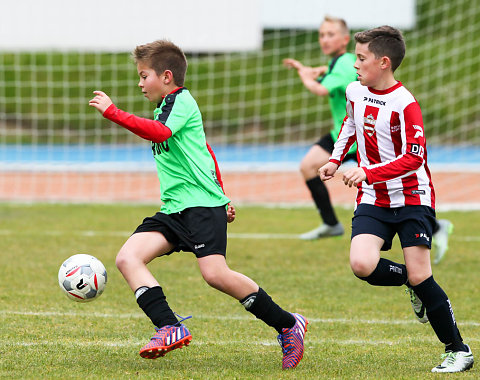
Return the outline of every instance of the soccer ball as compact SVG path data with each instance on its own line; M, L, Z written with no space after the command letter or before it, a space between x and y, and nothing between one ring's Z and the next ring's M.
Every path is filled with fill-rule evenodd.
M64 261L59 270L58 277L60 288L63 290L67 297L78 302L88 302L93 300L100 296L104 291L107 280L107 275L106 270L102 262L93 256L85 254L76 254Z

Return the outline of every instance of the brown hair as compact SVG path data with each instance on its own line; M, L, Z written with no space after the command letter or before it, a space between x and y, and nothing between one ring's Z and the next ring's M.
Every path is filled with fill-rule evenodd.
M174 81L177 86L183 86L184 84L187 67L187 61L185 55L181 49L170 41L164 40L159 40L146 44L137 46L134 50L132 54L134 60L137 64L140 62L145 63L155 71L158 76L166 70L170 70L173 75Z
M402 34L398 29L385 25L372 29L356 33L354 36L356 43L369 43L368 50L372 52L377 59L383 56L390 58L392 67L392 73L396 70L401 63L405 55L406 46Z
M349 35L350 33L349 29L345 20L340 18L329 16L328 15L324 17L324 21L322 22L330 22L335 23L339 25L341 30L345 35Z

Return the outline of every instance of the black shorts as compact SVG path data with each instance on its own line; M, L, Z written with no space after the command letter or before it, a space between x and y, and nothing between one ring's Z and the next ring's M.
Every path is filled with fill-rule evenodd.
M134 233L157 231L163 234L167 241L174 245L174 249L166 254L182 251L189 252L193 252L197 258L208 256L214 254L220 254L226 257L227 233L227 217L225 205L217 207L196 207L188 208L178 213L166 214L158 212L153 216L145 218L140 226L138 226Z
M332 137L330 133L328 133L315 143L315 145L318 145L324 149L329 153L331 154L333 152L334 146L334 142ZM348 153L345 157L343 161L344 162L348 161L349 160L353 160L357 162L357 154L355 153Z
M394 208L387 208L364 204L360 204L355 211L352 220L352 240L355 235L366 234L371 234L379 237L385 240L381 251L386 251L391 249L393 237L398 233L402 248L424 245L430 249L434 227L436 222L434 209L427 206L409 206Z

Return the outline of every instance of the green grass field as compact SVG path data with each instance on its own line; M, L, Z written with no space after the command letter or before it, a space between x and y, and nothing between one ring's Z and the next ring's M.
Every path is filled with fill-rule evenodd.
M191 347L171 352L166 357L151 361L140 358L138 352L154 332L151 323L140 311L133 296L114 264L116 252L143 217L156 212L155 206L98 205L2 204L0 208L0 377L7 379L310 379L430 379L442 377L430 373L431 368L439 363L443 348L429 326L416 322L403 288L375 288L356 279L350 271L348 261L349 237L302 243L291 236L314 226L317 221L314 209L285 209L237 207L237 219L229 228L230 238L227 258L231 268L251 276L284 308L304 314L309 320L305 356L296 370L281 371L281 351L276 341L275 331L256 320L234 300L208 287L201 278L192 254L181 253L153 261L151 268L165 289L172 308L181 315L193 315L193 319L186 322L193 336ZM480 319L477 274L480 262L477 231L478 212L450 212L439 214L454 221L455 230L446 259L433 269L435 277L450 297L461 332L475 354L480 355ZM89 253L103 260L108 272L108 283L104 294L94 302L81 304L68 300L61 292L57 283L58 268L67 257L77 253ZM446 376L452 378L471 379L480 378L475 367L467 373ZM339 210L340 219L348 226L352 210ZM398 240L388 257L400 261Z

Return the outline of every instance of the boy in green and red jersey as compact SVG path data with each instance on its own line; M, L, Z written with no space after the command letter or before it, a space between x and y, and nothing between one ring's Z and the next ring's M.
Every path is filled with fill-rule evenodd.
M97 109L106 118L122 126L141 137L150 141L161 187L161 199L164 204L154 216L145 218L117 254L116 265L135 294L138 304L156 327L156 332L149 343L140 350L141 357L153 359L190 343L192 337L187 327L178 320L168 304L162 288L147 267L154 258L179 251L194 252L202 275L209 285L239 300L248 311L278 331L278 339L283 351L283 368L294 368L303 357L304 346L303 342L308 322L302 315L289 313L278 306L265 291L249 278L230 269L226 263L227 223L235 220L235 210L224 193L220 174L214 154L206 141L201 114L196 102L187 89L183 87L187 64L185 56L180 48L168 41L161 40L144 45L137 46L133 53L140 79L138 86L149 100L158 103L153 120L138 117L118 109L104 92L97 91L89 104Z
M312 93L319 96L328 96L333 122L333 128L313 145L304 157L300 165L300 170L323 222L320 226L299 236L304 240L312 240L324 237L341 235L345 232L342 224L338 221L330 199L328 189L318 177L317 172L320 167L327 163L339 134L345 114L346 105L345 96L345 91L348 84L356 80L356 73L353 65L355 61L355 55L346 51L350 39L349 30L344 20L326 16L319 30L319 43L323 53L331 58L328 66L312 67L305 66L299 61L289 58L282 61L287 68L295 68L304 86ZM356 160L356 145L353 145L347 155L345 160Z

